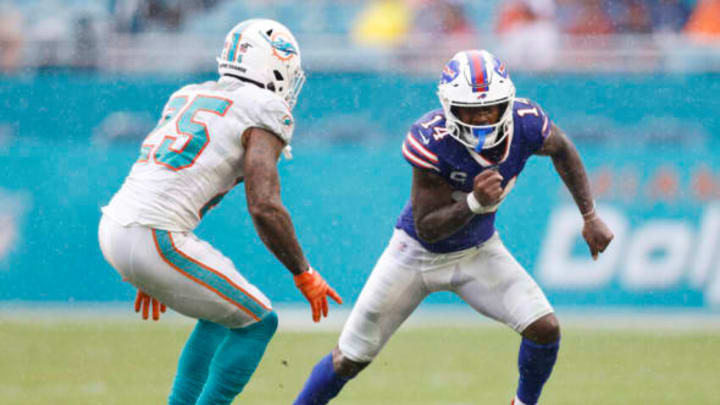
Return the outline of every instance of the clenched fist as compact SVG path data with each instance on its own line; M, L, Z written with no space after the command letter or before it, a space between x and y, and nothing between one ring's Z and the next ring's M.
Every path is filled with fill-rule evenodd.
M588 246L593 260L597 260L599 253L603 252L610 243L614 236L612 232L602 219L599 216L595 215L585 221L582 232L582 235Z
M479 203L484 206L490 206L496 204L499 200L503 191L501 184L503 177L496 169L487 169L475 176L473 183L473 194Z

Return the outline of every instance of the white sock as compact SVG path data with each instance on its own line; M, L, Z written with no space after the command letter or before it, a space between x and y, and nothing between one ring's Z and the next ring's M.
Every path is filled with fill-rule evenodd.
M528 405L523 402L516 396L514 399L513 405Z

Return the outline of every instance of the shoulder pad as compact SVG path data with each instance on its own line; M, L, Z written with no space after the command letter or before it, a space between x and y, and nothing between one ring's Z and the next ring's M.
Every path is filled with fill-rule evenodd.
M446 120L443 111L440 109L436 109L425 114L413 123L410 130L414 137L428 148L432 149L448 135L446 128Z
M513 116L515 127L515 133L518 141L527 145L527 150L533 153L539 149L543 145L546 138L550 135L552 123L549 117L541 107L536 103L528 99L521 98L517 98L514 103L513 108Z
M238 114L243 115L250 123L250 125L265 129L275 134L283 140L286 144L290 143L293 133L295 125L294 119L290 110L286 102L276 94L266 90L261 89L255 86L247 86L242 87L252 94L239 92L233 93L238 96L232 96L240 101L236 104L237 108L242 109Z
M516 98L513 107L513 111L515 123L521 127L525 131L529 132L533 135L539 134L543 139L549 135L551 126L551 121L549 117L541 107L535 102L526 98Z
M402 150L404 158L412 165L421 168L434 170L439 172L439 160L437 150L437 146L447 134L445 127L445 117L440 108L429 112L424 115L413 124L408 132L404 141Z
M194 83L188 84L182 87L174 93L174 94L194 91L207 89L210 85L216 83L212 81L205 81L207 82L199 83Z

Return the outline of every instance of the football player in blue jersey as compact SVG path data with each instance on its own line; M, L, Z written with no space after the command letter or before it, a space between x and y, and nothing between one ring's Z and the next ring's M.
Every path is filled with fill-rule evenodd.
M411 196L396 224L394 233L363 289L343 329L337 347L316 365L296 400L295 405L324 404L337 395L347 381L354 377L373 360L390 337L426 296L435 291L452 291L480 313L508 325L522 336L518 357L519 383L512 405L533 405L537 403L543 386L549 377L557 357L561 335L558 320L541 289L504 246L494 226L495 212L514 185L527 160L533 155L550 156L557 171L575 200L584 222L582 234L594 259L608 246L614 235L596 211L585 169L574 145L537 104L529 100L515 97L515 89L504 63L484 49L458 52L445 66L438 87L438 94L442 108L428 112L412 125L402 146L402 153L413 168Z

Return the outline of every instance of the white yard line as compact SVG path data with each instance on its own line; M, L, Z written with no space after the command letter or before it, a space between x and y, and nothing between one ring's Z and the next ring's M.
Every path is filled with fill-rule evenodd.
M634 308L595 308L583 309L562 307L556 310L562 326L575 329L610 330L616 329L631 330L661 330L676 331L709 330L720 332L720 312L711 312L706 310L662 309L645 310ZM113 321L128 322L141 321L139 314L135 314L132 309L132 302L74 303L32 303L11 301L0 303L0 324L5 321L52 324L70 322L94 322ZM402 328L445 327L505 327L500 324L476 313L465 305L449 305L429 304L421 306L408 320ZM274 308L280 317L280 331L340 331L349 314L350 306L339 307L332 306L328 317L317 324L312 322L310 309L306 305L292 304L279 304ZM162 316L161 323L173 325L192 325L193 320L169 310Z

